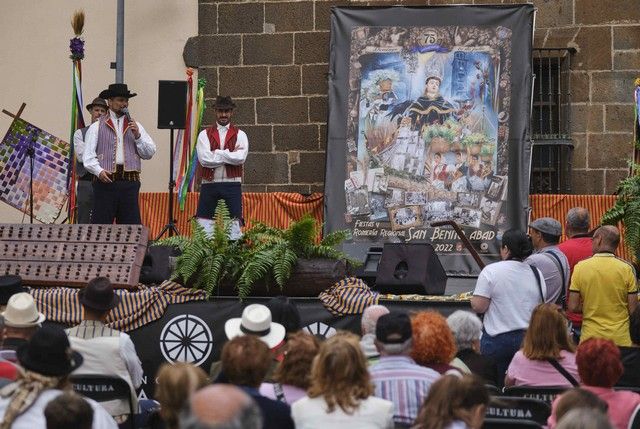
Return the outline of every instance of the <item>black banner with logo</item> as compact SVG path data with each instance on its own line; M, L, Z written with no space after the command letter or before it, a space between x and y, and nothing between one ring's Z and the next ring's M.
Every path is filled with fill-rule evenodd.
M218 360L223 346L227 339L224 330L224 324L229 318L240 317L245 306L254 303L266 303L268 298L249 299L242 302L235 298L217 298L213 301L169 305L164 315L156 321L129 333L141 360L144 371L143 385L139 391L139 398L154 398L155 375L160 365L166 362L184 361L193 363L201 367L208 373L212 363ZM339 330L347 330L360 334L360 315L352 315L337 317L328 312L317 298L298 298L294 300L300 313L305 331L321 337L329 337ZM431 309L438 311L445 315L459 309L470 309L468 302L414 302L386 301L380 303L391 309L410 312Z
M325 219L327 232L348 228L352 238L344 249L358 257L370 246L387 242L430 242L449 275L478 275L479 269L451 227L430 227L431 223L446 220L456 221L479 252L489 260L498 260L500 233L511 227L523 228L528 198L530 152L529 129L532 78L531 55L534 5L498 5L494 6L454 6L367 8L337 7L332 9L328 137L325 188Z

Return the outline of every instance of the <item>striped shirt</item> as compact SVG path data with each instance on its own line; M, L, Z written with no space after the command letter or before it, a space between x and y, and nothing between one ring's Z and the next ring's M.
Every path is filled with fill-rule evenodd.
M391 401L394 405L394 422L401 424L413 424L424 399L427 395L432 383L440 377L439 373L431 369L416 364L414 360L407 356L396 356L381 356L378 363L369 367L369 371L375 388L375 396Z

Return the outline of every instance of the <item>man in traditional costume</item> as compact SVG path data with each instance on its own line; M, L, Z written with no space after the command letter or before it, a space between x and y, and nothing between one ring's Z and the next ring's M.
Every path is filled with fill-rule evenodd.
M196 148L199 162L203 168L202 183L196 216L199 222L208 232L212 225L212 220L219 200L225 201L231 216L235 221L232 226L231 237L237 237L240 233L239 228L242 223L242 198L241 185L243 168L248 152L248 139L246 133L230 122L236 106L231 97L218 96L213 107L215 114L216 123L201 132L198 136Z
M91 212L93 208L93 190L92 183L95 176L88 172L82 163L84 153L86 136L89 126L75 130L73 137L74 146L76 158L76 171L78 180L77 187L77 218L76 222L79 224L87 224L91 223ZM98 119L106 114L108 110L107 102L103 99L98 97L86 106L91 116L91 123L98 121Z
M92 224L112 224L114 221L119 224L141 224L141 219L138 199L140 183L141 159L150 159L156 153L156 145L141 124L130 118L128 111L128 100L137 95L129 91L126 84L114 83L100 93L99 97L108 100L109 112L88 128L86 135L86 143L83 159L84 167L97 178L93 181L94 201L92 219Z

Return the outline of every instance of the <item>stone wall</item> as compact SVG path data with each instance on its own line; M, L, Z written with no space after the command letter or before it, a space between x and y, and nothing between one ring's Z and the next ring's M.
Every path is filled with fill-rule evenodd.
M457 3L450 0L392 0L364 1L353 0L251 1L199 1L199 34L188 41L184 51L185 63L199 68L199 76L207 79L206 98L211 99L217 94L233 95L238 105L235 121L249 134L250 151L245 174L245 191L290 191L306 193L323 190L327 107L327 77L329 53L330 7L337 5L436 5ZM574 178L572 182L574 193L612 193L618 180L626 175L626 160L632 151L633 81L640 73L640 11L637 0L536 0L537 13L535 47L574 47L578 51L573 59L572 88L573 96ZM509 0L468 0L463 3L485 4L494 3L517 3ZM213 121L209 111L205 121Z

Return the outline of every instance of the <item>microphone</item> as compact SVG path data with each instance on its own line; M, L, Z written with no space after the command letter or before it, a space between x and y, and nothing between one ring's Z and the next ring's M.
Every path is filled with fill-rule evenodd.
M128 110L128 108L124 107L126 108L122 108L121 111L126 117L129 122L133 121L132 120L130 114Z

